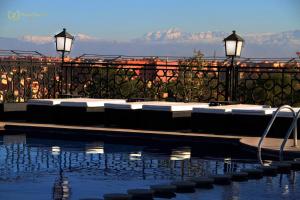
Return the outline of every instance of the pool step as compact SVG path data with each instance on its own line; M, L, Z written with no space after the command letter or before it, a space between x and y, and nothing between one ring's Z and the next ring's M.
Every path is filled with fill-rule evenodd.
M153 196L154 194L153 190L147 189L129 189L131 190L127 190L127 193L131 196L131 200L153 200Z
M289 173L293 170L295 171L300 170L300 158L298 158L292 161L273 162L269 165L265 166L260 166L256 168L247 168L243 169L239 172L235 172L228 174L217 175L213 175L209 177L205 176L201 177L196 177L192 178L187 181L174 181L169 184L171 185L153 185L149 187L152 189L142 189L128 190L129 197L128 198L133 200L137 199L142 200L152 200L154 197L170 199L176 197L176 193L192 193L196 191L196 189L212 189L215 187L212 185L229 185L233 182L237 182L246 181L249 179L260 179L266 176L275 176L278 174L284 174ZM122 198L117 196L114 198L108 198L104 194L104 200L125 200L126 197Z
M263 171L263 176L276 176L278 172L277 169L279 168L276 166L260 166L257 168Z
M231 177L232 179L231 175L227 174L223 174L225 175L215 175L210 177L214 179L214 184L219 185L230 185L231 183Z
M231 176L231 180L237 182L247 181L248 179L248 173L246 172L235 172L230 174Z
M196 183L191 181L173 181L175 182L171 182L171 186L172 185L176 186L176 192L179 193L191 193L195 192Z
M213 178L205 177L197 177L190 179L190 181L196 183L196 188L211 189L213 188L214 179Z
M154 185L150 186L151 189L154 193L154 197L161 198L172 198L176 197L176 194L175 194L177 187L174 185Z
M290 173L290 172L292 169L291 164L287 162L274 162L270 165L273 166L277 167L277 172L281 174L283 174Z
M291 169L295 171L299 171L300 169L300 160L296 161L298 160L293 160L295 161L284 161L287 163L291 165Z
M127 194L117 193L110 193L112 194L107 194L103 195L104 199L105 200L130 200L131 196Z
M248 174L248 178L251 179L259 179L263 178L263 170L259 169L242 169L241 172L249 173Z

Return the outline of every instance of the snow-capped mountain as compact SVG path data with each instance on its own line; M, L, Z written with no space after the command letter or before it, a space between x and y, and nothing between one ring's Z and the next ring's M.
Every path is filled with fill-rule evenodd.
M171 29L146 33L141 39L150 42L196 42L211 43L218 42L222 41L225 37L229 35L230 33L223 32L219 31L197 32L193 33L187 32L183 32L176 28L171 28ZM254 44L284 44L289 43L293 44L298 45L300 44L300 30L296 30L292 31L288 31L279 33L253 33L239 34L244 38L247 43Z
M82 33L75 34L74 48L72 50L72 55L79 55L85 53L108 54L133 55L142 55L159 56L163 55L174 56L193 56L193 49L201 50L206 56L210 56L214 55L219 56L224 56L224 48L223 39L231 33L218 31L196 32L185 32L175 28L151 32L147 33L139 38L134 39L127 41L108 41L94 36L90 36ZM294 30L277 33L237 33L245 39L245 45L242 52L242 56L247 57L296 57L295 52L300 51L300 30ZM47 55L56 55L54 37L52 36L47 36L27 35L19 38L10 38L0 37L0 49L35 50L39 51Z
M289 31L278 33L271 33L253 34L247 34L245 38L249 40L249 42L260 44L289 44L300 45L300 30L295 30L293 31Z
M213 41L216 39L223 38L227 35L226 34L225 32L209 32L211 31L206 32L192 33L187 32L183 32L176 28L171 28L171 29L160 31L150 32L146 34L142 37L143 40L148 41L152 41L171 42L175 42L173 41L180 42L201 42L201 40Z

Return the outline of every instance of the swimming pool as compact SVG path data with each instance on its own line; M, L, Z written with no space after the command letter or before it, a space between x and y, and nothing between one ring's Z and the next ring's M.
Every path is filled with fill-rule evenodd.
M147 188L151 185L165 183L175 180L185 180L197 176L202 176L214 174L223 174L229 172L238 171L244 168L251 168L258 165L253 155L241 154L238 149L224 147L224 151L213 152L214 146L204 144L194 145L180 144L180 142L159 144L152 143L139 145L135 144L113 143L109 141L91 140L79 140L45 139L32 137L25 134L19 135L0 135L0 199L28 199L32 200L51 199L59 198L63 199L102 198L102 194L119 192L126 193L127 189ZM195 193L187 194L177 194L176 199L188 200L199 199L299 199L300 191L299 172L292 172L288 174L284 174L273 177L267 177L257 180L249 180L245 182L235 182L227 186L217 186L209 190L197 189Z

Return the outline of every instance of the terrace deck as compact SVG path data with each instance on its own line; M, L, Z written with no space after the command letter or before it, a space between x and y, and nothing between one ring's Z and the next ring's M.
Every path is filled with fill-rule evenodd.
M23 123L25 122L7 122L1 124L3 128L7 131L15 133L22 132L22 133L27 132L36 133L42 136L46 134L52 135L53 134L77 135L86 136L114 137L128 139L132 138L145 139L176 141L176 140L185 141L195 142L200 141L212 141L218 143L228 143L240 146L242 148L254 152L257 150L257 145L260 138L258 137L249 137L233 135L221 135L203 133L182 132L162 131L144 130L130 129L112 128L80 126L71 126L51 124ZM270 138L266 138L262 150L263 154L278 156L279 151L279 147L281 143L282 139ZM293 140L291 138L287 143L284 153L285 156L290 157L300 157L300 147L292 147ZM298 140L299 145L300 144L300 140Z
M274 152L275 154L279 152L281 144L283 140L284 139L272 138L267 138L264 140L263 147L263 151L265 150ZM257 145L260 139L259 137L244 137L240 139L240 142L241 144L246 146L255 150L257 149ZM284 151L285 152L298 154L300 157L300 145L299 145L296 147L293 146L293 139L289 139L286 144ZM298 144L300 144L300 140L298 140Z

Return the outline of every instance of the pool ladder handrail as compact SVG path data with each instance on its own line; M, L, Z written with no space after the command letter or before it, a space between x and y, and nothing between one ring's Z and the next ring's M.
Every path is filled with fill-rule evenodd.
M278 115L281 110L286 109L290 110L292 112L293 118L293 120L296 116L294 109L290 106L288 105L284 105L280 107L274 112L272 117L268 125L259 141L258 146L258 154L257 152L258 159L261 165L265 165L264 164L261 157L261 149L263 142L270 130L274 122ZM294 138L297 134L297 129L295 126L294 131ZM280 153L281 155L281 152Z
M300 115L300 110L298 110L298 111L295 115L294 117L291 125L286 133L285 137L280 147L279 158L280 161L283 161L283 152L286 144L293 130L294 130L294 147L297 147L298 146L297 135L297 125L298 119Z

